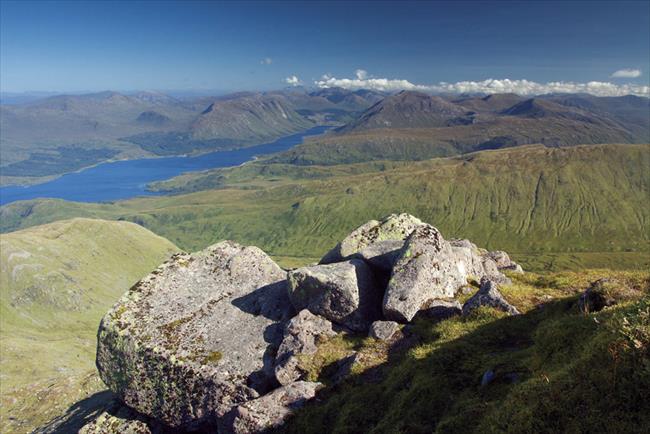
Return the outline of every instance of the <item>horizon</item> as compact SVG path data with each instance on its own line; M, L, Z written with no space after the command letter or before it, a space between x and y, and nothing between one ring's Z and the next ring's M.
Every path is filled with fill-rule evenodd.
M586 8L584 2L549 4L534 2L408 2L371 4L367 2L339 3L246 2L242 3L200 2L88 2L1 2L2 54L0 89L3 94L37 93L80 94L112 90L125 93L149 89L164 93L224 94L250 90L264 92L290 86L360 88L384 91L417 90L433 93L516 93L524 96L552 93L587 93L599 96L650 95L650 2L597 2Z

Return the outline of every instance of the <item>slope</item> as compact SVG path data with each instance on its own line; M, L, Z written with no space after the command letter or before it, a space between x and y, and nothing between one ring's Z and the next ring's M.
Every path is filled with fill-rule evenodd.
M78 218L53 223L3 235L0 239L0 288L1 355L0 359L2 407L2 425L7 427L9 423L5 416L11 412L13 416L21 414L26 418L38 416L36 397L44 390L63 384L65 393L77 394L79 386L94 366L95 334L98 322L105 311L131 285L178 249L172 243L135 224ZM72 401L61 395L55 404L62 409ZM19 418L10 422L16 429L24 421Z
M410 163L380 162L328 167L257 163L180 178L175 189L216 188L195 193L132 200L110 204L85 204L48 200L17 202L0 208L0 215L5 231L78 215L137 222L189 250L196 250L220 239L230 239L259 246L277 257L289 257L285 263L304 262L319 257L344 235L344 228L357 226L373 217L399 211L418 215L451 236L465 236L488 248L507 250L530 269L561 268L590 265L625 268L647 266L649 261L650 219L647 198L650 193L650 145L590 145L565 148L527 146Z

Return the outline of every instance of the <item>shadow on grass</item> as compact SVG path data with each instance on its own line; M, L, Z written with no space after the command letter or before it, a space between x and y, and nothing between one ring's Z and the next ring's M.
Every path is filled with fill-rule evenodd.
M639 418L649 419L643 397L650 383L650 378L635 378L639 368L622 360L614 361L607 349L613 340L603 325L618 308L599 313L597 317L580 314L576 306L576 296L546 303L522 315L505 317L486 310L467 320L458 317L436 324L428 320L420 320L410 327L411 333L390 348L387 362L350 377L321 391L315 398L275 432L307 434L326 432L349 433L374 432L408 433L509 432L564 432L572 427L581 432L600 432L598 427L611 426L616 432L632 432Z
M35 433L62 434L76 433L85 425L93 420L100 414L116 402L116 397L112 392L105 390L94 394L82 400L75 403L69 407L65 414L56 418L43 427L36 430Z

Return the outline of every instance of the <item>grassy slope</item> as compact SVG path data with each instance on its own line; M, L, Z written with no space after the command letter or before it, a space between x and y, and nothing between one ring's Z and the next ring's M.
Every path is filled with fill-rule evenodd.
M409 212L440 228L447 237L467 237L481 245L510 251L530 269L595 266L626 268L647 266L649 262L650 216L647 200L650 193L650 145L592 145L567 148L522 147L412 163L369 163L347 166L305 168L289 165L247 166L225 170L221 188L184 195L137 199L111 204L84 204L49 200L14 203L0 209L4 231L74 216L91 216L109 219L125 219L139 223L188 250L196 250L221 239L234 239L244 243L257 245L290 264L308 261L319 257L353 228L368 220L393 212ZM331 169L337 176L327 176Z
M645 432L650 421L650 404L646 397L650 384L650 274L639 272L610 272L603 269L556 274L512 276L515 284L501 288L504 295L524 313L512 318L490 308L483 308L467 318L458 317L440 322L423 318L416 321L410 332L411 347L390 346L369 338L337 338L321 345L317 354L305 365L311 379L331 384L335 360L354 349L361 353L349 380L323 392L281 430L288 433L470 433ZM583 314L577 307L577 296L592 280L608 276L621 304L594 314ZM482 377L487 370L493 370L495 380L486 386L481 386ZM517 375L514 383L507 375Z
M0 420L3 432L15 430L20 432L45 421L50 417L40 405L38 397L54 390L57 397L50 396L48 411L63 410L83 394L89 385L100 386L99 382L87 376L89 371L94 371L95 335L100 318L125 290L178 249L170 242L137 225L127 222L114 222L84 219L72 219L1 235L0 287L1 355L0 359L2 410ZM8 415L18 419L9 421Z

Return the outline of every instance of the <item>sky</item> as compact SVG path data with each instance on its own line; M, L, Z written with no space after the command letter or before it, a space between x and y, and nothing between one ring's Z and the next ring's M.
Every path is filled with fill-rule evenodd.
M299 85L321 87L372 88L382 90L416 89L433 92L510 91L521 93L544 93L548 91L582 91L598 94L650 94L650 1L446 2L190 2L10 1L0 0L0 90L4 92L48 91L65 92L152 90L220 91L267 90Z

